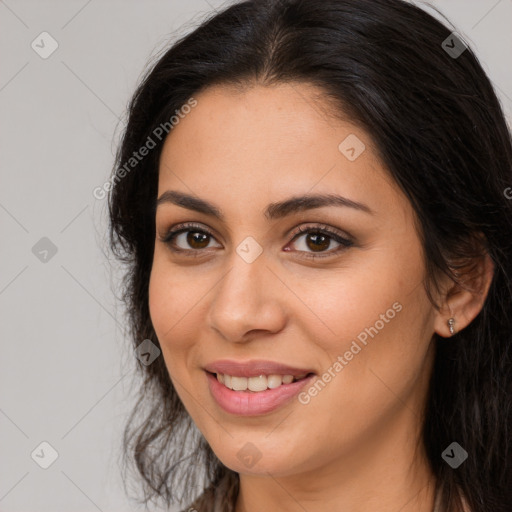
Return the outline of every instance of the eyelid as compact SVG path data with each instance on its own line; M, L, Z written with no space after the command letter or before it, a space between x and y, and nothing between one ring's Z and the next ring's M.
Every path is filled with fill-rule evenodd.
M169 246L172 251L176 253L194 253L194 256L198 256L207 249L197 250L172 247L172 241L179 235L184 232L193 231L203 233L209 236L217 241L217 237L211 229L199 224L192 222L185 222L169 228L163 236L159 236L160 241Z
M332 256L354 245L354 238L349 234L321 223L306 223L306 225L301 225L288 231L285 235L287 238L291 233L292 238L288 244L293 242L298 238L309 233L317 233L324 234L339 244L338 248L317 253L305 251L293 251L304 256L306 258L314 259ZM158 237L162 242L170 246L171 250L176 253L192 253L193 256L199 256L205 252L209 248L197 249L186 249L171 247L171 243L179 234L189 231L196 231L207 235L216 240L216 236L211 229L199 224L192 222L184 222L170 228L163 237Z
M347 233L344 233L337 229L321 223L312 223L312 225L300 226L291 230L294 234L290 243L292 243L298 238L309 233L318 233L327 235L331 239L338 243L339 247L325 251L317 252L319 253L304 251L295 251L302 257L312 259L327 258L335 256L354 245L354 238Z
M315 232L325 232L333 237L338 237L343 239L347 241L353 242L353 237L348 233L332 227L328 225L321 223L316 223L306 223L306 225L302 224L299 226L287 232L286 237L291 233L293 236L292 240L304 233Z

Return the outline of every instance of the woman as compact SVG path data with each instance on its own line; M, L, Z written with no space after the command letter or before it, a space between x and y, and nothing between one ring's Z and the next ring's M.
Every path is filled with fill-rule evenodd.
M109 200L112 249L127 264L124 299L128 307L131 335L144 379L139 399L126 428L124 440L128 462L134 460L145 489L145 499L190 506L189 510L251 512L258 510L424 512L458 511L493 512L510 510L511 466L510 462L512 297L512 204L506 191L512 186L512 151L510 134L489 79L464 40L418 7L398 0L250 0L227 7L171 47L146 75L130 103L128 124L118 152Z

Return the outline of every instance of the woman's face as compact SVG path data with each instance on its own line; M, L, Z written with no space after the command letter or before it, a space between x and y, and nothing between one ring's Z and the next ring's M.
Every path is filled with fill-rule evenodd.
M242 93L226 87L211 88L196 96L197 105L175 126L165 142L160 162L158 197L171 190L176 194L158 204L156 216L156 239L149 294L150 314L170 377L186 409L220 460L238 473L281 476L327 468L353 468L387 444L396 457L416 442L433 359L432 333L442 324L423 289L424 269L421 243L414 228L412 207L381 165L366 133L353 124L328 117L317 88L303 84L253 87ZM290 199L328 195L346 198L330 203ZM274 375L293 375L314 374L288 385ZM219 382L205 368L236 377ZM185 229L170 241L163 241L171 229ZM255 390L271 387L265 391L238 390L248 384ZM214 366L220 361L230 360L234 366ZM181 198L177 194L196 198L196 202ZM230 379L237 391L225 387ZM261 365L241 367L257 360ZM272 367L272 363L296 369Z

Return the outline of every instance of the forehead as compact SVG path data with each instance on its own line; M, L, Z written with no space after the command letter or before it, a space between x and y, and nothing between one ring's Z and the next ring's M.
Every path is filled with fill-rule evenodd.
M160 161L158 195L171 188L231 204L250 201L256 203L262 198L261 211L271 195L273 200L307 192L324 193L336 192L357 200L363 197L383 205L388 201L398 202L400 193L377 157L369 137L362 129L351 122L329 114L330 104L323 99L322 91L307 84L281 84L273 87L256 86L240 90L231 87L215 86L196 95L197 105L175 125L165 142Z
M315 146L317 154L333 144L332 136L339 137L341 129L349 133L360 130L349 122L342 122L334 118L334 108L328 105L319 89L307 84L281 84L269 87L258 85L241 89L230 86L216 86L207 89L196 96L197 106L176 125L168 137L164 149L172 148L173 152L177 150L194 150L194 158L200 158L205 150L229 158L237 154L263 148L263 152L246 154L252 159L277 158L284 154L289 157L304 157Z

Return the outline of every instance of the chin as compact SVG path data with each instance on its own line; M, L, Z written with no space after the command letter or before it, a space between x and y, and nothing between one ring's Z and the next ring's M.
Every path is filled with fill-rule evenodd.
M275 443L260 441L252 442L249 440L243 442L240 447L226 454L226 444L221 451L214 451L221 462L230 469L238 473L255 475L268 476L269 473L274 476L286 476L297 471L301 465L301 461L297 460L297 453L293 449L289 439L286 439L279 443L282 449L276 448Z

